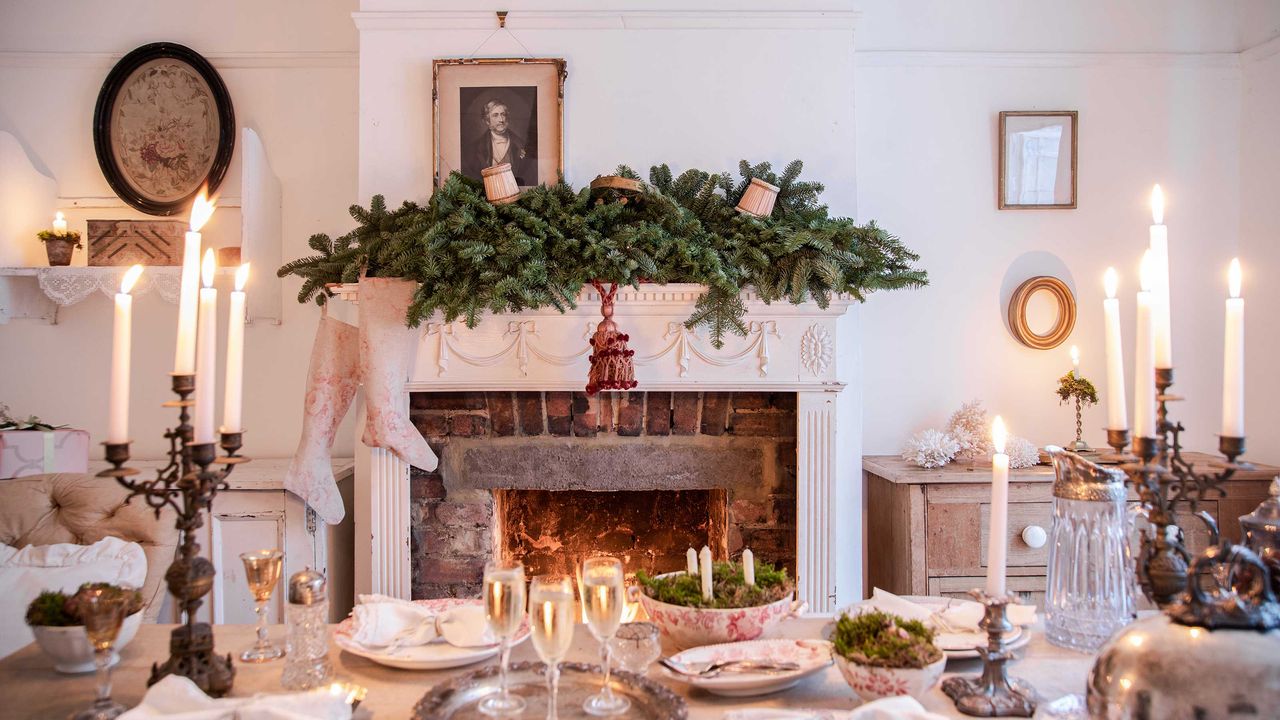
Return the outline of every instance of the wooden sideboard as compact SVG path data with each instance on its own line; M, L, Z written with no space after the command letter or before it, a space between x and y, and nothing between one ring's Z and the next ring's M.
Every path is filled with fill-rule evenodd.
M864 456L863 463L866 490L867 568L866 593L877 587L899 594L966 597L967 590L985 585L991 474L989 462L973 464L960 462L936 469L922 469L896 456ZM1037 525L1047 533L1051 530L1053 468L1047 465L1010 471L1008 535L1008 587L1031 602L1043 605L1049 544L1033 549L1022 537L1024 530ZM1206 501L1200 505L1218 520L1223 539L1240 540L1239 516L1249 513L1267 496L1269 483L1280 471L1278 467L1259 465L1253 470L1238 473L1224 486L1226 497ZM1208 544L1209 534L1202 521L1182 512L1180 520L1193 551L1198 551ZM1215 460L1214 456L1189 452L1186 457L1198 465ZM1136 494L1130 489L1129 500L1136 503Z

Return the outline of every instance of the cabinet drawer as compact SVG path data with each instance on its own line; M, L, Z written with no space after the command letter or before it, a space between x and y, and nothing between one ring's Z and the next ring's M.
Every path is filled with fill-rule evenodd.
M978 577L931 577L928 584L930 596L952 597L971 600L968 590L985 587L986 581L985 575ZM1005 580L1008 591L1017 595L1023 604L1034 604L1039 608L1043 608L1046 585L1046 577L1042 576L1010 576Z
M1007 529L1007 565L1011 567L1046 566L1048 561L1048 546L1047 537L1051 529L1052 521L1052 503L1014 503L1009 505ZM983 504L980 511L981 523L981 567L987 568L986 554L989 539L990 519L990 504ZM1022 534L1025 529L1036 525L1045 532L1046 542L1038 548L1032 548L1022 539Z
M986 570L990 511L989 502L972 501L967 503L945 502L929 502L926 513L927 571L929 576L947 575L970 576L984 574ZM1007 563L1009 567L1042 567L1047 564L1048 544L1033 549L1023 541L1021 535L1024 528L1034 525L1043 528L1047 535L1051 527L1052 507L1051 502L1016 502L1009 505L1007 538L1008 544Z

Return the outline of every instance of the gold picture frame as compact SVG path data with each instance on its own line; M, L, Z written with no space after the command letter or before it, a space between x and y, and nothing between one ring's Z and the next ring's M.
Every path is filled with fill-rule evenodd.
M998 209L1075 209L1077 205L1077 180L1079 122L1078 111L1004 111L999 113L998 154ZM1070 155L1065 161L1061 156L1064 152Z
M1077 311L1075 297L1069 286L1059 278L1051 276L1037 276L1026 280L1015 290L1010 299L1008 309L1009 327L1016 340L1029 348L1043 350L1052 349L1062 344L1070 335L1074 328ZM1032 328L1028 318L1028 307L1034 296L1042 292L1047 293L1057 310L1054 322L1047 332L1041 333Z
M480 181L480 170L493 164L510 163L521 187L556 183L563 173L563 108L564 82L567 76L566 60L551 58L463 58L434 60L432 73L433 133L433 183L438 189L454 170Z

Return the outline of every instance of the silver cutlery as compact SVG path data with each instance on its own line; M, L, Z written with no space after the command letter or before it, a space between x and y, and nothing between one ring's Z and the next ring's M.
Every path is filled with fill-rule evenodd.
M680 675L705 679L711 678L725 672L744 673L758 673L771 674L796 671L800 669L799 664L794 662L764 662L743 659L692 664L681 663L670 658L663 658L658 661L665 667Z

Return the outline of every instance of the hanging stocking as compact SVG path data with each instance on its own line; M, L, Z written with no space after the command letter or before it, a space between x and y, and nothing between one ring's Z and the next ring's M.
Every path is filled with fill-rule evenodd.
M320 321L311 357L305 400L302 434L296 451L284 477L285 488L302 499L328 524L338 524L346 513L332 471L330 451L338 427L348 410L356 392L359 380L358 346L359 334L355 326L327 317L327 313Z
M363 278L359 279L360 353L361 376L366 395L367 421L362 440L366 446L389 449L405 462L429 472L438 466L438 459L418 430L406 418L402 410L410 360L419 332L405 325L405 314L414 294L416 283L402 278Z
M629 335L621 332L613 320L614 308L617 286L611 283L607 293L599 281L592 280L592 284L601 296L601 311L604 318L589 341L593 351L589 357L590 369L586 391L589 396L601 391L628 390L636 387L633 362L634 351L628 348Z

